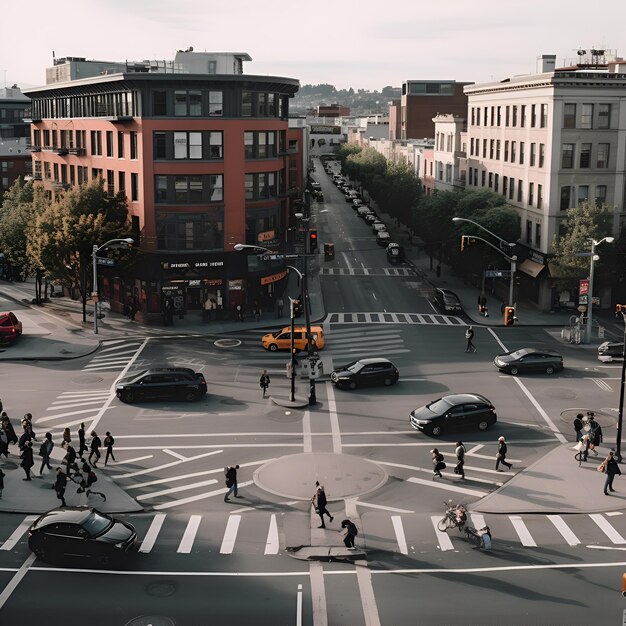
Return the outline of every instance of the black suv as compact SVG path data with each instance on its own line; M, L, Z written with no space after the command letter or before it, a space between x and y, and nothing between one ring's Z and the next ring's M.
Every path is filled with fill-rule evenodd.
M390 361L384 358L371 358L354 361L342 367L335 370L331 373L331 380L339 389L355 389L358 387L381 385L389 386L396 383L399 378L399 371Z
M439 288L434 291L433 299L438 308L445 313L462 313L463 311L461 303L457 295L448 289Z
M191 368L175 367L165 367L146 370L130 375L119 381L116 386L116 396L126 403L132 403L139 400L158 399L170 399L191 401L200 400L207 392L207 384L202 373L196 373Z

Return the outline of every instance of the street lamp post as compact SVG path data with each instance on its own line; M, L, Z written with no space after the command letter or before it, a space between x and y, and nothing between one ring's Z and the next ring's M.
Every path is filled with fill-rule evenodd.
M616 314L621 313L624 324L624 334L623 336L624 344L622 356L622 362L620 386L620 394L618 412L618 418L616 440L616 458L618 462L622 463L621 444L623 421L624 398L626 383L626 305L618 305Z
M587 314L587 324L585 336L586 343L591 343L592 316L593 298L594 265L596 260L599 260L599 256L595 254L596 245L597 246L604 242L611 243L614 241L614 237L608 236L598 241L592 239L591 242L590 268L589 277L588 293Z
M517 266L517 256L505 254L501 249L491 245L510 262L510 270L509 301L509 306L514 307L514 278ZM508 242L475 221L466 218L454 217L453 216L452 221L457 222L468 222L483 230L506 246L511 250L515 247L515 243ZM490 246L489 242L484 241Z
M97 253L101 250L111 247L112 248L126 248L133 244L134 240L131 238L125 238L123 239L112 239L101 245L94 244L92 250L92 298L94 302L94 319L93 326L94 334L98 334L98 291L97 268Z

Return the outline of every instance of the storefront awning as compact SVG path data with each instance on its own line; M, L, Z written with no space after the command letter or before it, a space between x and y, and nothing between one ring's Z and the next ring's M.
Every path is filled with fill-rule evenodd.
M545 269L545 265L536 262L529 259L525 259L519 266L518 269L531 277L535 278Z

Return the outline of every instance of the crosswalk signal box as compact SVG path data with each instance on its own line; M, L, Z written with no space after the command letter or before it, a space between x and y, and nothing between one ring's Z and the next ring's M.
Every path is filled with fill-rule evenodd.
M333 260L335 255L334 247L334 243L325 243L324 246L324 254L325 260Z

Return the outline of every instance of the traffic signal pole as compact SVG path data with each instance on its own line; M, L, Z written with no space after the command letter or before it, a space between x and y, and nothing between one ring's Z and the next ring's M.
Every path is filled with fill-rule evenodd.
M622 357L621 379L620 386L620 393L618 413L617 431L616 436L616 452L615 457L618 462L622 462L621 447L621 443L623 422L624 400L626 381L626 305L617 305L616 310L616 315L621 313L624 323L624 347Z

